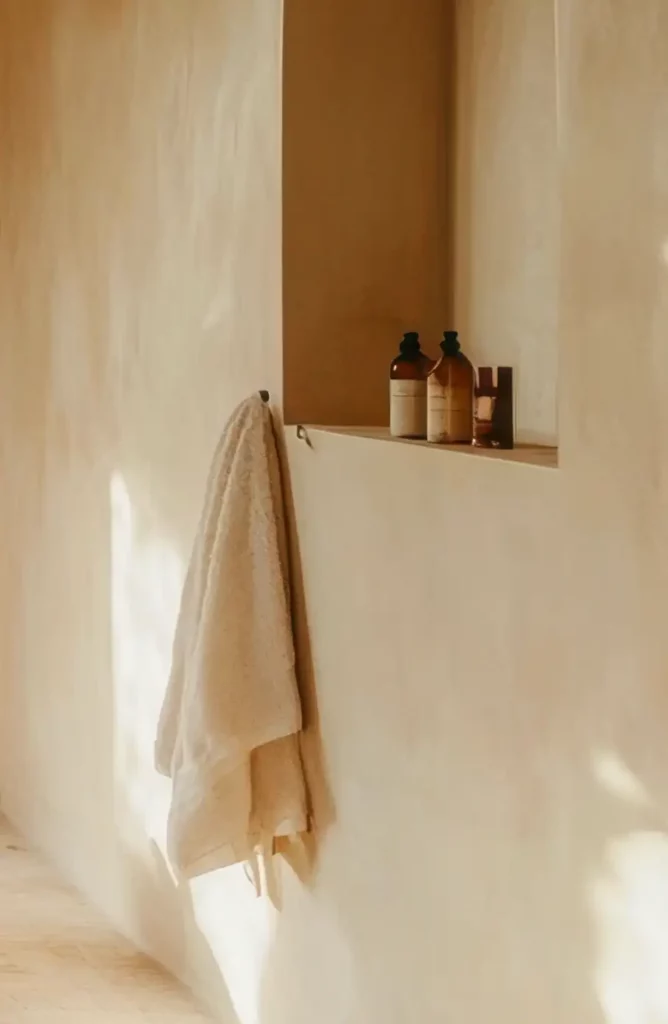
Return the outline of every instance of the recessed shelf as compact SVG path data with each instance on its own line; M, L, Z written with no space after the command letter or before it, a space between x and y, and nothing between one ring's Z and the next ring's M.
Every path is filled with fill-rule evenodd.
M327 426L310 424L304 426L307 433L322 431L323 432L375 440L404 445L424 447L436 452L445 452L462 456L522 464L547 469L558 469L558 449L554 447L520 444L511 450L483 449L465 445L435 445L423 440L400 439L391 436L388 429L372 427Z

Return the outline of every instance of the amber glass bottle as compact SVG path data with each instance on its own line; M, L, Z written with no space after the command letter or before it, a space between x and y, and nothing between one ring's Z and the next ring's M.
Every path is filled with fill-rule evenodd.
M441 346L442 356L428 376L427 395L427 440L433 443L450 444L471 444L473 436L473 403L474 373L472 365L461 350L457 332L446 330Z
M397 437L422 439L426 437L427 419L427 377L435 362L421 351L418 333L411 332L404 335L398 356L393 361L390 368L390 434Z

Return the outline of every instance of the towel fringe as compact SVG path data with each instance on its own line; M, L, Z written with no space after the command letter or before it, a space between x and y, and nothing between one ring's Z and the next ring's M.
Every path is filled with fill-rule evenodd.
M248 859L244 865L244 872L249 882L255 889L256 897L260 898L263 894L262 876L264 873L264 891L276 909L280 909L282 904L282 890L279 873L274 862L275 846L275 836L261 836L260 841L251 851Z

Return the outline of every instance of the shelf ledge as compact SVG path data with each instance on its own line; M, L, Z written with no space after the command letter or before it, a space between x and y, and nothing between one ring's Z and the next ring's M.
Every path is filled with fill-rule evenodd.
M558 469L558 451L556 447L522 444L518 444L511 450L488 449L478 448L467 445L444 445L432 444L424 440L415 440L392 437L386 428L365 427L331 426L312 424L304 424L305 433L320 431L340 435L350 436L398 444L423 447L438 452L448 452L467 457L479 458L528 465L546 469Z

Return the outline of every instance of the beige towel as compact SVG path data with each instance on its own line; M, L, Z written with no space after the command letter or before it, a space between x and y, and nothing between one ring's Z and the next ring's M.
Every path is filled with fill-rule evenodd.
M184 587L174 643L172 667L156 741L156 768L174 781L168 828L168 853L173 866L187 878L237 862L248 861L256 866L258 854L271 853L274 837L301 833L307 829L306 797L297 734L301 728L301 710L296 682L287 575L286 533L278 456L269 409L257 394L243 402L232 415L216 451L208 483L205 504Z

